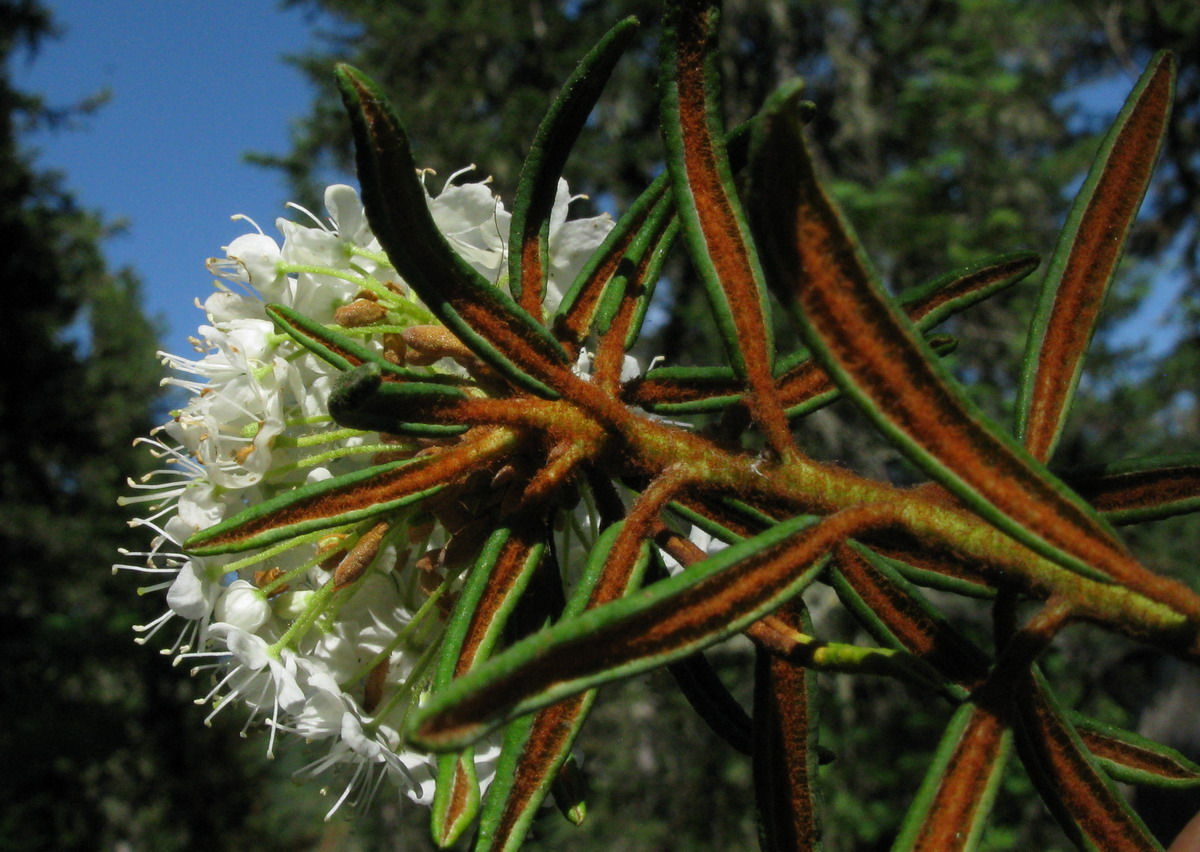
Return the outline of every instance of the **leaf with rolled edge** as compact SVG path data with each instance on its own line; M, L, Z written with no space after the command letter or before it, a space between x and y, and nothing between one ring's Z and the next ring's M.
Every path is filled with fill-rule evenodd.
M1013 702L1020 724L1015 726L1015 744L1028 773L1050 810L1073 843L1081 850L1136 852L1161 852L1161 847L1151 836L1139 818L1088 752L1079 735L1054 697L1040 672L1033 671L1018 682Z
M529 315L540 320L542 315L542 300L548 275L548 240L550 219L556 196L558 183L568 156L611 73L639 25L636 18L629 17L616 24L581 61L563 86L540 124L521 171L512 211L509 241L509 286L514 297Z
M1022 280L1038 266L1038 256L1031 252L1018 252L991 257L945 274L900 294L898 300L915 327L923 333L953 315L982 301ZM631 382L623 391L624 401L657 413L695 413L722 409L740 401L743 388L730 368L722 367L668 367L653 370ZM776 369L777 383L788 418L804 416L838 398L841 392L820 365L808 358L805 352L786 358ZM944 335L930 335L927 341L936 354L944 355L954 350L954 338Z
M930 554L921 550L902 547L889 548L877 541L870 541L869 545L872 551L886 559L891 566L910 583L917 586L982 600L993 600L996 596L996 590L988 583L995 583L996 579L959 560L948 558L941 554Z
M816 362L809 360L787 372L779 380L779 390L789 419L808 415L836 401L841 395L841 390ZM938 357L948 356L957 350L959 341L953 335L935 334L926 338L931 351Z
M202 556L242 551L262 547L313 531L355 522L416 503L436 493L465 474L491 463L514 448L518 440L512 432L497 429L434 454L374 466L326 480L307 484L269 499L213 526L196 533L182 544L188 552Z
M719 4L705 0L669 0L665 5L661 53L662 125L675 200L689 253L704 287L731 366L748 388L747 409L774 451L782 456L795 449L773 382L774 349L764 277L733 182L721 121L717 48Z
M474 740L505 721L606 682L660 667L735 634L806 588L822 572L829 550L836 542L881 521L878 510L857 507L815 523L809 518L790 519L742 543L733 545L683 573L559 623L537 635L524 639L429 699L411 718L410 739L432 750L450 750Z
M728 498L706 500L699 498L681 497L671 504L672 511L713 538L726 543L734 543L757 534L777 523L777 519L770 517L739 501Z
M973 687L986 677L990 663L988 656L956 629L906 580L884 559L859 544L847 543L835 548L830 581L840 600L876 640L886 646L905 650L923 659L959 686ZM959 689L956 698L965 697Z
M646 230L652 233L662 230L660 224L649 221L661 199L671 196L670 173L664 172L655 179L626 210L600 246L588 259L564 296L551 325L556 335L572 357L576 356L603 301L605 307L599 324L602 330L608 326L604 319L615 315L622 293L614 293L618 288L609 286L633 239L646 240ZM747 159L752 120L733 129L726 138L726 147L731 166L735 171L744 166ZM632 347L647 309L656 276L647 274L647 285L639 296L638 308L627 338L626 349ZM675 226L659 238L655 253L664 253L676 237ZM673 219L674 209L672 201L671 212Z
M1114 524L1134 524L1194 512L1200 509L1200 454L1179 455L1135 459L1063 473L1063 479L1078 493Z
M798 122L788 113L795 91L785 88L772 97L765 115L755 124L756 152L751 168L752 212L771 283L790 310L806 342L841 387L889 438L913 461L979 515L1030 548L1070 570L1094 579L1113 579L1187 614L1200 612L1195 595L1174 581L1154 575L1138 564L1096 513L996 426L957 388L956 384L882 290L848 224L819 183Z
M709 728L738 752L748 755L752 754L752 723L750 717L740 703L731 694L703 652L699 652L672 663L667 667L681 693ZM709 555L693 542L664 525L655 533L655 542L661 550L667 551L686 568L704 560ZM652 582L668 577L660 551L656 549L652 565L655 569Z
M1011 751L1012 733L1005 723L989 709L973 704L964 704L957 710L949 723L892 848L892 852L954 852L976 848L993 803Z
M562 768L593 703L596 691L591 689L514 720L506 727L504 743L497 766L495 779L485 798L476 852L490 852L519 848L558 771ZM640 583L649 561L650 549L644 542L632 549L616 547L625 525L619 523L606 528L593 547L583 574L572 593L563 614L564 619L584 613L597 594L619 596ZM617 564L607 556L617 549L629 558Z
M620 218L601 244L588 259L563 298L550 325L569 355L576 356L587 337L592 323L619 268L631 264L625 258L635 240L645 238L660 227L653 219L663 198L669 194L669 177L665 172L650 184Z
M1114 780L1123 783L1173 789L1188 789L1200 787L1200 767L1175 749L1132 732L1084 716L1072 710L1068 716L1082 742L1101 768Z
M452 386L422 382L383 382L384 373L378 364L369 361L343 374L336 380L328 401L328 413L338 424L351 428L392 434L437 437L460 434L466 431L469 424L465 423L463 405L469 397L460 389Z
M623 265L604 295L594 325L597 336L595 355L592 362L592 381L611 395L618 395L625 366L625 353L635 345L662 267L680 229L670 198L663 198L654 223L659 227L647 234L647 239L636 241L627 257L628 263Z
M378 352L286 306L270 303L265 309L267 314L281 330L302 346L339 370L347 371L367 363L374 364L380 369L383 381L413 381L446 385L461 385L465 381L462 377L446 374L441 374L399 366L388 361Z
M335 74L350 118L355 142L357 170L369 224L396 270L424 303L475 355L518 386L544 397L556 398L563 385L572 381L569 358L555 338L513 299L484 278L454 251L434 223L403 126L374 82L353 67L339 64Z
M898 294L897 300L917 329L927 331L948 318L1012 286L1027 277L1039 265L1039 256L1033 252L1016 252L990 257L944 274Z
M484 544L467 579L447 625L433 682L435 691L469 671L489 654L500 637L508 618L539 564L544 550L544 522L526 523L515 529L504 527L495 530ZM479 810L480 794L472 747L468 747L459 752L439 756L437 763L437 784L431 811L431 828L434 841L443 847L451 845L471 823Z
M654 369L628 382L622 389L622 400L627 404L640 406L648 411L665 414L687 414L721 410L742 402L744 387L729 368L718 367L666 367ZM785 362L783 371L775 381L789 419L809 414L836 401L842 392L819 364L803 356L793 365ZM958 340L950 335L931 335L928 340L931 349L940 357L956 351Z
M760 845L764 852L820 849L820 829L815 799L818 777L817 723L816 712L816 672L779 657L760 647L756 652L753 728L753 773L759 824ZM775 616L797 632L812 633L811 620L801 598L795 598L775 612Z
M1016 434L1036 459L1048 461L1057 445L1082 369L1083 357L1095 330L1101 308L1122 253L1126 239L1146 191L1166 130L1174 88L1174 60L1169 52L1160 52L1152 59L1105 138L1095 162L1074 203L1047 270L1028 341L1018 392Z

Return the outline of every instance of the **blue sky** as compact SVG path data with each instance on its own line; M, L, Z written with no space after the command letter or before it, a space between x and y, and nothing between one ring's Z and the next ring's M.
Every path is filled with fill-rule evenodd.
M308 109L312 93L298 72L283 62L283 54L301 52L315 42L313 23L299 10L280 11L277 0L208 0L202 3L154 0L44 0L63 29L62 38L46 41L31 62L21 53L12 66L16 87L43 94L52 106L75 103L106 86L113 98L76 128L27 137L27 144L39 150L38 167L62 169L82 206L128 221L128 230L104 246L112 267L133 266L143 282L148 310L165 321L164 348L177 353L190 352L186 339L203 316L191 304L211 292L212 276L204 269L205 258L222 254L219 248L250 228L247 223L230 221L232 213L246 213L270 232L287 199L283 180L278 173L242 162L245 151L287 152L289 123Z
M186 339L203 316L191 304L211 292L211 275L204 269L205 258L222 254L220 247L250 229L247 223L230 221L231 214L245 213L274 235L273 220L285 213L286 189L279 173L244 163L245 151L287 152L289 123L309 109L312 93L300 74L283 61L284 54L297 53L314 44L316 27L332 25L328 19L312 21L301 10L280 10L278 0L206 0L201 4L174 0L44 0L64 30L61 39L46 41L31 63L19 54L12 70L17 87L44 94L53 106L77 102L107 86L113 99L75 129L34 135L27 142L40 150L39 167L62 169L82 205L128 223L127 231L109 241L105 250L112 266L131 265L143 280L148 311L164 321L163 347L178 354L191 351ZM1158 331L1158 350L1172 338L1159 327L1179 280L1168 273L1141 311L1118 330L1117 340L1128 343ZM1112 116L1133 84L1132 78L1108 80L1079 91L1084 107Z

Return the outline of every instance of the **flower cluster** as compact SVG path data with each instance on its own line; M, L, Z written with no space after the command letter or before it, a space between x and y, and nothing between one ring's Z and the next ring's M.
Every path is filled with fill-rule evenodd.
M389 360L434 372L458 369L446 361L425 363L405 352L405 331L437 322L397 275L375 239L354 188L340 185L326 189L327 224L300 208L312 223L277 220L282 244L260 230L238 238L207 265L219 280L203 306L206 319L194 339L198 357L162 356L174 375L164 381L188 393L188 404L144 441L162 462L123 502L148 507L146 515L130 523L154 534L147 552L124 554L127 562L116 567L161 578L141 592L166 590L167 612L139 629L143 642L171 624L183 624L165 652L212 676L211 717L232 703L248 708L246 727L265 718L273 751L278 733L327 743L327 752L303 771L312 775L348 763L351 776L330 814L348 798L369 799L387 775L413 800L428 804L434 791L430 756L405 749L401 734L406 713L420 701L461 573L443 557L448 534L428 515L413 510L292 538L252 554L199 557L183 552L182 542L201 529L300 486L421 451L417 441L341 427L328 415L327 404L337 371L277 331L264 308L277 303L357 338ZM453 184L455 175L428 203L435 222L454 249L483 275L503 287L510 214L485 183ZM567 220L571 197L561 181L550 229L549 310L612 225L607 217ZM476 754L481 783L490 779L497 749L481 747Z

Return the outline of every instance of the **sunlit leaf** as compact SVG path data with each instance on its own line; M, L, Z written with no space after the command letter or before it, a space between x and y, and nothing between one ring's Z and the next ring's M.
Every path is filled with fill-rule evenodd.
M367 468L330 479L301 486L258 504L222 522L198 532L183 544L190 552L201 555L235 552L264 546L309 532L358 521L418 502L438 492L461 476L510 451L517 443L516 435L503 430L494 430L437 453Z
M1051 456L1061 433L1082 368L1083 357L1095 330L1100 311L1124 247L1125 240L1145 194L1166 130L1174 87L1174 58L1162 51L1152 59L1102 143L1095 162L1076 199L1045 276L1029 339L1018 392L1016 433L1034 457L1046 462Z
M508 295L481 276L453 250L434 223L403 126L377 85L357 70L343 64L337 68L338 81L354 132L358 172L367 216L372 229L398 273L430 309L474 354L518 385L544 397L556 397L558 386L570 380L568 356L551 334Z
M818 181L805 141L789 105L796 92L785 89L772 98L773 107L756 123L757 155L752 162L752 212L772 285L790 310L808 345L845 392L904 453L973 510L1022 543L1063 566L1090 578L1118 580L1153 598L1193 613L1198 607L1190 591L1141 567L1094 511L989 420L959 389L876 279L848 223Z
M686 244L705 289L733 371L749 386L748 409L777 453L786 453L793 446L771 373L774 350L764 278L733 181L727 153L722 143L725 135L720 116L720 89L715 48L720 14L718 4L702 0L669 0L665 6L661 58L664 90L662 124L668 155L668 165Z
M946 729L893 847L893 852L951 852L976 849L996 795L1010 753L1012 733L1002 719L989 710L974 704L965 704L957 710Z
M411 734L415 741L436 750L452 749L473 740L504 721L608 681L656 668L732 635L804 590L819 574L833 544L876 522L876 512L854 509L817 522L804 517L783 522L752 538L734 545L681 573L632 595L562 621L538 635L523 640L436 695L415 715Z
M509 247L509 281L512 294L529 315L540 321L545 284L548 276L548 246L550 218L560 177L568 156L612 71L638 26L637 18L629 17L615 25L581 61L552 103L537 132L522 169L512 210Z

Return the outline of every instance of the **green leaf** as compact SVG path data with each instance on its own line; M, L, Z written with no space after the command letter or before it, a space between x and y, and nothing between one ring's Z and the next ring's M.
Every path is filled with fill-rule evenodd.
M476 851L513 850L519 848L540 806L570 755L570 751L594 701L596 691L591 689L514 720L506 726L504 742L496 770L496 777L485 799ZM623 522L606 529L594 546L583 574L564 610L564 617L576 615L587 609L600 589L609 587L607 594L621 594L638 585L646 568L649 550L644 544L632 550L618 547L618 541L624 531ZM607 558L614 550L623 552L633 560L619 563Z
M1192 789L1200 786L1200 767L1176 750L1132 732L1071 712L1069 718L1084 745L1100 767L1114 780L1123 783L1170 789Z
M987 656L948 622L889 562L858 543L838 546L835 552L831 583L842 602L876 640L886 646L905 650L925 660L956 684L972 688L986 677L990 662ZM956 698L965 697L960 690Z
M376 85L362 73L346 65L337 66L337 79L354 131L358 172L368 221L396 270L429 308L470 350L510 381L542 397L556 398L562 386L572 380L566 353L550 333L508 295L481 276L453 250L434 223L403 126Z
M897 300L917 329L927 331L946 319L1012 286L1025 278L1038 266L1039 258L1034 252L1017 252L988 258L937 277L923 284L899 293Z
M343 334L337 332L286 306L270 303L264 310L279 328L299 344L338 369L346 371L368 363L378 367L385 381L414 381L446 385L458 385L463 383L463 378L445 374L435 374L428 370L420 371L395 365L383 358L381 354Z
M690 414L722 410L744 401L744 386L729 367L714 366L692 367L671 366L653 369L625 384L622 389L622 401L659 414ZM841 392L821 366L805 356L797 359L788 358L775 383L789 419L809 414L832 403L841 396ZM937 355L944 356L956 350L959 341L948 335L930 335L928 344Z
M1011 751L1011 732L1005 723L988 709L972 704L963 704L950 721L892 848L892 852L951 852L976 849Z
M619 270L637 263L633 258L626 259L632 252L640 256L632 246L637 239L646 243L662 228L658 218L664 200L669 194L669 176L665 172L650 184L621 217L597 250L590 256L565 294L553 320L552 327L570 354L577 355L602 304L608 305L605 312L609 319L615 314L614 302L619 301L620 295L615 299L610 295L611 283Z
M615 25L581 61L549 108L538 129L530 151L523 165L513 206L509 242L509 281L512 294L529 315L540 319L545 285L548 275L548 253L549 223L559 180L568 156L611 73L638 26L637 18L629 17Z
M464 391L453 386L423 382L383 382L384 373L378 364L371 360L338 377L330 394L328 405L329 414L339 424L350 428L393 434L438 437L461 434L468 429L462 405L468 398Z
M706 0L669 0L665 6L661 53L662 123L668 156L668 166L686 244L705 290L731 366L748 388L748 409L754 421L760 426L770 446L782 456L795 450L771 373L774 349L763 274L734 185L721 119L717 45L720 5Z
M561 622L518 643L432 697L412 718L411 737L416 743L435 750L453 749L476 739L503 722L598 685L662 666L732 635L801 592L819 575L833 544L878 521L875 511L852 509L816 523L807 517L784 521L757 536L730 547L674 577Z
M1121 256L1126 239L1146 191L1166 130L1173 95L1175 62L1170 53L1161 51L1152 59L1105 138L1095 162L1076 199L1045 276L1026 351L1018 395L1016 433L1033 456L1043 461L1050 459L1059 438L1082 370L1083 357L1096 327L1099 313Z
M465 442L430 455L375 466L330 479L301 486L260 503L222 522L197 533L184 542L184 548L195 555L210 555L242 551L265 546L310 532L355 522L418 502L436 493L462 475L511 451L517 440L514 434L500 430L494 430L476 440Z
M1186 590L1141 568L1095 512L989 420L962 394L902 313L886 296L841 212L820 185L790 102L795 92L785 89L772 98L766 114L756 125L757 142L752 167L752 211L773 287L790 309L803 338L842 389L907 456L975 512L1023 544L1072 571L1094 579L1116 579L1153 598L1194 611Z
M1017 749L1029 775L1052 813L1077 848L1091 852L1107 852L1111 850L1161 852L1161 847L1149 834L1139 818L1089 753L1041 674L1035 671L1020 681L1013 700L1020 723L1015 729Z
M1115 525L1138 523L1194 512L1200 509L1200 454L1179 455L1134 459L1063 473L1064 480Z
M470 671L490 654L519 598L531 579L544 551L542 524L538 522L515 531L506 527L497 528L483 545L448 623L432 685L435 690ZM431 825L434 841L443 847L453 844L474 819L481 803L472 747L439 757L436 790L431 810Z

